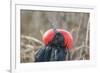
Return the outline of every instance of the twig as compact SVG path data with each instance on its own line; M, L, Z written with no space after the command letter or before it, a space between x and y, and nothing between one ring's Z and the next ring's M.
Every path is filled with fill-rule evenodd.
M76 38L75 42L76 44L79 36L80 29L82 24L83 19L82 21L83 17L83 14L81 14L81 17L79 21L79 26L78 26Z
M40 33L43 37L44 32L41 30L40 29Z
M69 32L72 34L74 34L72 33L78 29L76 27L74 28Z
M85 45L87 47L88 40L89 34L89 27L90 21L88 19L87 29L86 34Z
M21 38L25 38L36 42L42 45L44 44L39 40L33 37L24 35L21 35Z
M79 50L79 49L84 47L84 43L81 43L83 44L77 47L75 47L75 51L78 50Z

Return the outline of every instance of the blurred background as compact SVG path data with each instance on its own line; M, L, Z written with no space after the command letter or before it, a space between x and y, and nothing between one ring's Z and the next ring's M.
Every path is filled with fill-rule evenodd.
M21 17L21 23L20 21L21 25L21 38L20 36L21 41L20 56L21 63L25 63L34 62L34 55L37 50L38 49L42 46L44 45L42 41L42 36L48 29L53 28L62 28L67 30L72 34L74 41L73 49L70 50L71 57L70 55L71 60L89 60L90 58L90 54L89 49L90 51L89 45L90 37L89 39L90 35L90 30L89 15L90 15L89 13L79 12L62 12L56 11L58 12L52 11L42 11L26 10L22 10L20 11Z

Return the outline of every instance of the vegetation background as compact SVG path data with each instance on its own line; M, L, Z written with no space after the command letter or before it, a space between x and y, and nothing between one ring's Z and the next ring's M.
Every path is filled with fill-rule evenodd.
M34 62L34 55L37 50L38 49L45 44L42 43L42 37L43 33L47 31L48 29L53 28L62 28L68 30L72 35L74 40L74 44L72 49L70 50L71 56L71 60L89 60L90 58L90 54L89 50L90 50L89 46L90 40L90 31L89 27L90 29L89 17L89 13L79 12L62 12L56 11L58 12L52 11L42 11L26 10L22 10L20 11L21 17L21 38L20 36L21 41L20 54L21 63L25 63Z

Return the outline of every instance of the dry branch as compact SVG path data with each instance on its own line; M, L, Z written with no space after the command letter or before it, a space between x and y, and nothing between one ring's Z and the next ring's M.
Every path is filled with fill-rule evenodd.
M76 38L75 43L77 43L79 35L80 30L82 23L83 19L82 21L83 17L83 14L80 15L81 17L79 21L79 26L78 26Z
M43 45L43 43L39 40L33 37L28 36L24 35L21 35L21 38L25 38L29 40L35 41L35 42L40 44Z
M86 47L87 47L89 34L89 29L90 21L88 20L87 28L86 35L85 43Z

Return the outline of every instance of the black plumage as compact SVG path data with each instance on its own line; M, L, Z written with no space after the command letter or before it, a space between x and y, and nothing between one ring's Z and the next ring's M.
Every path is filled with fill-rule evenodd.
M35 62L40 62L53 61L62 61L66 60L66 54L68 54L68 50L67 50L65 45L64 44L64 39L63 35L59 32L55 32L55 34L54 38L50 41L48 45L46 45L39 49L38 50L35 55Z

